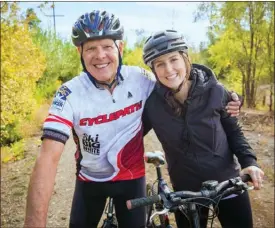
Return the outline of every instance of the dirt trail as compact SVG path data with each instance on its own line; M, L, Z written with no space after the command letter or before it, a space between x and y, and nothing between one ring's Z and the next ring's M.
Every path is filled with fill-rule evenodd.
M30 174L40 145L40 134L28 140L28 146L26 156L23 160L7 164L2 164L1 169L1 227L10 227L14 228L23 226L27 188ZM264 134L262 131L258 132L245 130L244 132L250 143L257 153L260 164L264 166L266 174L269 176L265 181L265 185L261 191L251 191L251 195L254 217L254 223L256 228L263 228L274 227L274 173L273 169L274 165L274 138L273 134ZM73 192L75 176L75 166L74 157L75 145L70 137L67 143L59 164L54 191L50 204L47 227L57 228L68 227L70 209ZM152 131L145 139L145 145L146 151L161 150L161 146ZM155 170L151 167L147 166L147 181L150 182L155 179ZM165 166L163 170L165 178L169 181ZM217 224L215 227L219 227Z

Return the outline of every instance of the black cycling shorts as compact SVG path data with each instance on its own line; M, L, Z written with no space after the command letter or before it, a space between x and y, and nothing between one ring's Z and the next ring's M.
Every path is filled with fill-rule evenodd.
M133 180L120 181L112 182L84 182L76 180L75 190L72 205L70 220L70 228L97 228L99 222L104 211L107 197L111 196L114 200L115 208L115 212L118 222L119 228L138 228L145 227L145 207L143 207L131 210L128 210L126 206L126 201L130 199L142 197L146 196L145 185L145 177Z

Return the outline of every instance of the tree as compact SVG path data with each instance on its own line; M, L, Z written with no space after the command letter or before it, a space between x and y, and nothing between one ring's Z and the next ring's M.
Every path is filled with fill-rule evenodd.
M139 66L148 70L150 70L150 68L144 63L142 55L143 53L143 47L145 40L145 38L144 38L139 41L141 42L136 42L133 49L132 50L127 48L126 46L126 50L128 51L124 51L124 55L123 62L125 65Z
M267 49L267 55L268 69L269 74L270 94L270 100L269 111L273 111L272 110L274 99L274 77L273 79L274 73L275 64L274 57L274 13L275 3L273 2L268 2L269 8L271 9L273 9L268 12L269 13L268 18L270 18L270 21L267 22L266 25L267 26L265 30L267 31L264 41L266 45Z
M18 8L16 3L9 3L2 8L1 4L1 16L3 16L3 21L1 17L1 145L13 142L20 138L20 133L17 132L18 126L26 120L35 108L36 101L33 97L37 80L41 77L45 67L45 60L39 49L34 44L26 24L18 19Z
M41 21L37 16L33 8L28 8L26 11L26 21L31 29L36 28L38 28L40 23L41 23Z
M199 8L196 19L200 18L204 16L208 17L211 23L209 30L209 36L211 37L209 49L210 60L213 64L215 71L220 72L227 70L226 79L229 83L237 85L236 82L241 84L239 88L245 96L246 105L252 108L256 106L255 99L258 85L268 78L273 77L271 70L267 70L273 68L274 56L274 45L271 40L274 36L274 3L266 2L226 2L222 3L202 3ZM269 61L266 60L269 55Z
M37 93L41 96L48 99L52 97L56 91L57 87L59 87L61 83L69 80L80 73L81 67L80 57L75 46L74 46L68 41L64 41L57 36L51 31L44 31L41 29L37 29L33 34L33 39L35 44L40 48L46 59L46 67L41 78L37 82Z

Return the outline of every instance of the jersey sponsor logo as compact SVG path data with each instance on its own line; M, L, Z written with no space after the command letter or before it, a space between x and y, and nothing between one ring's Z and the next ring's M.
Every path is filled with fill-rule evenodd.
M56 108L57 109L62 110L64 106L65 103L66 102L60 99L56 98L53 100L52 106Z
M61 86L59 90L57 92L55 96L55 97L65 101L67 97L67 95L68 97L70 93L71 95L71 93L70 89L66 86L62 85L64 86Z
M83 147L84 151L85 151L91 154L96 155L100 155L100 143L98 139L98 134L94 137L90 136L92 135L87 135L85 132L82 139Z
M61 86L59 90L56 92L55 97L53 101L52 106L59 110L62 110L65 104L66 99L69 95L71 92L71 90L67 87L63 85L64 86Z
M101 115L93 118L84 118L80 120L80 126L93 126L93 124L100 124L110 122L118 119L121 117L123 117L131 114L141 109L142 107L142 100L138 102L125 108L112 113L108 114Z

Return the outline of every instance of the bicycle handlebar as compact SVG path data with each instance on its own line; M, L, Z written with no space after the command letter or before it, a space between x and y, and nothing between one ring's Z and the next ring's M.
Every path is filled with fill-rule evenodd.
M129 200L126 202L127 207L129 210L140 207L144 206L148 206L161 201L161 199L160 195L152 195L154 196L140 198Z
M221 193L222 190L230 186L234 187L231 189L230 187L230 191L226 191L225 195L226 194L234 192L232 191L237 191L236 187L238 186L238 181L247 182L252 181L250 176L247 174L244 175L239 177L232 178L230 179L219 183L215 188L210 190L208 189L203 190L203 188L200 192L184 191L180 191L171 193L170 196L171 198L178 197L182 198L183 199L187 198L204 197L214 197L220 193Z
M162 199L162 197L166 197L165 201L167 200L173 203L173 204L178 203L183 203L182 199L186 199L190 198L190 200L191 200L198 197L203 197L214 198L219 195L222 191L224 189L226 189L222 192L226 195L238 192L238 191L243 190L243 183L246 182L251 182L251 178L248 174L242 175L244 176L232 178L228 180L222 182L218 184L212 189L203 189L199 192L185 191L172 192L168 194L155 195L153 196L140 198L129 200L126 202L128 210L133 209L139 207L152 205L159 202L164 199Z

